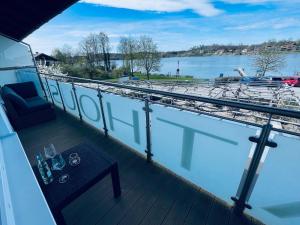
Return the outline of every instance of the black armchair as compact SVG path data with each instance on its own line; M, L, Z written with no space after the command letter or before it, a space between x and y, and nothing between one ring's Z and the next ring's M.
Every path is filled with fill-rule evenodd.
M23 83L7 84L2 88L1 92L2 98L5 104L7 111L8 117L13 127L17 130L38 124L50 120L55 119L55 113L53 108L51 105L38 95L37 91L33 82L25 82Z

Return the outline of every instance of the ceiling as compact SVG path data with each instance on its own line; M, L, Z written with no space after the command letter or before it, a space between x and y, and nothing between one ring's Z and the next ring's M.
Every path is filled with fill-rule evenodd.
M23 39L41 26L73 4L79 0L1 0L0 7L0 33L7 36L17 40L21 40Z

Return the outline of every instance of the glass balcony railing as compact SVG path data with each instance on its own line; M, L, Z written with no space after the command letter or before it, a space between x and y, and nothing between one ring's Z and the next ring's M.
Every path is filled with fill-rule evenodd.
M26 44L21 42L17 42L13 40L0 35L0 68L23 67L32 67L34 66L34 62L32 57L31 52L30 46L26 45Z
M38 92L40 96L44 95L43 91L41 88L38 73L37 75L37 70L30 46L25 43L16 41L0 35L0 86L10 83L16 83L30 81L34 82Z
M300 139L297 134L272 127L272 116L287 116L299 119L299 112L228 101L221 101L177 94L125 86L75 78L46 75L42 77L49 101L58 107L97 129L129 146L140 154L157 163L192 183L210 192L230 204L235 206L236 212L241 213L246 207L248 213L268 224L300 224L300 197L297 192L300 186L297 176L300 169L300 153L298 149ZM154 94L156 95L189 99L206 103L221 105L260 112L269 115L269 120L264 120L263 124L257 124L196 112L186 109L180 109L151 100ZM125 93L128 88L136 92L135 98ZM110 91L109 85L119 88L119 93Z
M300 223L300 196L299 198L300 183L298 178L300 170L300 155L299 150L300 142L300 138L294 135L286 134L282 132L272 132L273 136L273 141L278 144L277 148L271 149L265 149L264 155L260 162L260 166L257 172L257 181L248 203L254 208L252 210L248 210L249 213L259 218L266 218L269 224L291 224L295 225Z

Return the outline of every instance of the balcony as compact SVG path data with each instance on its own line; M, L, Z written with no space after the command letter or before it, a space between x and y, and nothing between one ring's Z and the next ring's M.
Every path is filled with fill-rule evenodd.
M284 130L277 126L278 122L287 123L287 119L300 120L300 113L296 111L246 103L200 97L104 82L52 75L40 75L36 69L29 46L2 37L1 41L6 47L0 61L1 85L30 81L34 83L39 95L55 106L57 116L56 120L21 130L17 133L12 129L4 111L4 107L0 106L0 156L2 185L0 190L2 223L11 225L18 224L55 224L54 220L31 169L35 163L34 155L46 145L52 142L60 152L85 141L101 147L119 162L121 182L123 193L120 199L113 198L109 179L104 179L64 209L63 214L68 224L262 224L258 220L266 224L283 224L292 225L300 223L299 191L300 185L298 179L300 154L298 150L300 139L296 129ZM197 111L177 106L159 101L160 97L180 101L190 101L205 106L259 113L259 122L255 123L230 117L226 117L204 111ZM24 206L30 201L31 207Z
M189 184L169 171L155 164L146 163L146 159L138 154L133 150L117 141L112 138L108 138L102 133L58 109L57 110L57 120L23 130L18 133L27 155L31 163L35 164L34 155L48 143L55 143L56 148L61 151L69 148L75 145L86 141L102 147L119 162L122 191L122 197L116 201L113 197L111 186L111 181L109 177L95 185L92 189L84 194L62 211L68 224L72 225L87 224L173 224L226 224L230 225L247 224L261 224L248 216L237 217L228 205L204 190L193 185Z

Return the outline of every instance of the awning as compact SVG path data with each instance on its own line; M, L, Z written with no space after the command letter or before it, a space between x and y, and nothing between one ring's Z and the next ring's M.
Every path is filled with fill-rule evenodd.
M21 40L37 29L41 26L73 4L79 0L1 0L0 7L0 33L10 37L14 39Z

